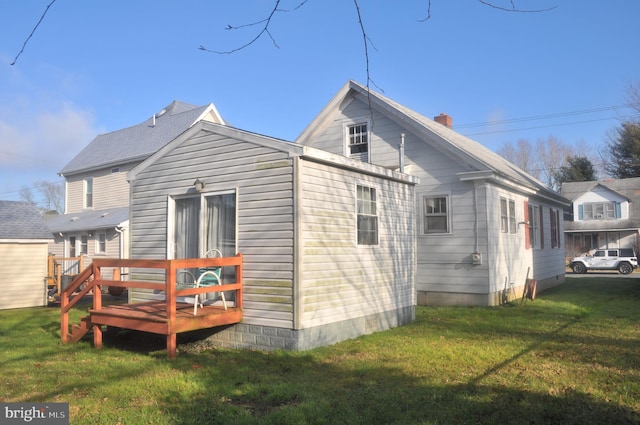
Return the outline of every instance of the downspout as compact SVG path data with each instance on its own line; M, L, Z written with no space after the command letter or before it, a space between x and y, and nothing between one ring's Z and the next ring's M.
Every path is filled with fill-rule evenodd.
M399 147L399 169L400 173L404 173L404 163L405 137L405 133L401 133L401 143Z
M117 226L113 229L120 235L119 238L119 259L123 259L125 253L124 252L124 243L125 233L126 229L120 226ZM119 272L120 272L121 279L122 281L122 276L128 276L122 268L120 268ZM125 278L125 280L127 279L129 278Z
M120 226L116 226L114 229L116 232L120 234L119 241L119 258L121 259L123 258L124 250L124 236L125 230L124 228Z

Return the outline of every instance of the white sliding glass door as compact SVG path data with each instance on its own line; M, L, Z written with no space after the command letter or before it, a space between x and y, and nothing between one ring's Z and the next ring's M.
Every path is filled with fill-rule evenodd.
M212 249L218 249L224 257L236 255L236 194L234 193L208 194L193 197L177 198L173 200L173 223L169 223L173 231L169 246L173 248L171 258L199 258L204 257L205 253Z

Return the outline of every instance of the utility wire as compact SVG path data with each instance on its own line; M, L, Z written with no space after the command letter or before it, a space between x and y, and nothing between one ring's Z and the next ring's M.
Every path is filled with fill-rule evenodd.
M625 104L621 105L617 105L583 110L564 112L526 117L491 121L466 124L456 125L456 129L478 127L492 125L498 125L519 122L550 119L556 118L600 112L613 110L615 111L621 109L634 107L630 104Z
M631 115L612 117L601 118L588 120L578 121L537 126L522 128L499 130L495 130L482 132L472 133L465 133L466 137L482 135L503 133L529 130L545 128L565 126L572 125L589 123L601 121L605 121L617 119L636 118L640 118L640 114L631 114ZM459 127L454 125L454 129L457 131Z

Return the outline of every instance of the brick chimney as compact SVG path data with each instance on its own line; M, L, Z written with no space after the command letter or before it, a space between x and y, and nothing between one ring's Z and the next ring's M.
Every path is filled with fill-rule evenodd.
M452 128L452 117L446 114L447 113L442 113L439 115L434 117L434 121L435 121L449 128Z

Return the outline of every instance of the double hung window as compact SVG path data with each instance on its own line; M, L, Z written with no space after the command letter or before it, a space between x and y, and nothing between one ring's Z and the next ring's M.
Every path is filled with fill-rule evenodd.
M368 127L366 123L360 123L358 124L347 126L347 152L349 157L357 159L363 162L369 162L369 142Z
M515 208L515 201L510 199L508 200L505 198L500 198L501 229L501 232L506 233L510 233L515 234L517 231L516 225Z
M93 208L93 178L88 178L84 180L84 207L87 208Z
M619 204L612 202L600 202L596 203L586 203L582 205L581 217L580 218L584 220L609 220L613 219L620 218L620 209Z
M358 245L378 245L378 219L377 212L376 189L369 187L357 185L356 189L357 193L357 241Z
M105 254L106 252L106 234L104 233L98 233L96 236L96 253Z
M433 197L423 197L423 209L424 213L423 220L423 234L445 233L449 233L450 230L449 219L448 196L437 196Z
M528 228L529 232L529 242L531 247L536 248L540 248L541 239L540 238L540 221L539 206L528 204L528 212L529 224Z

